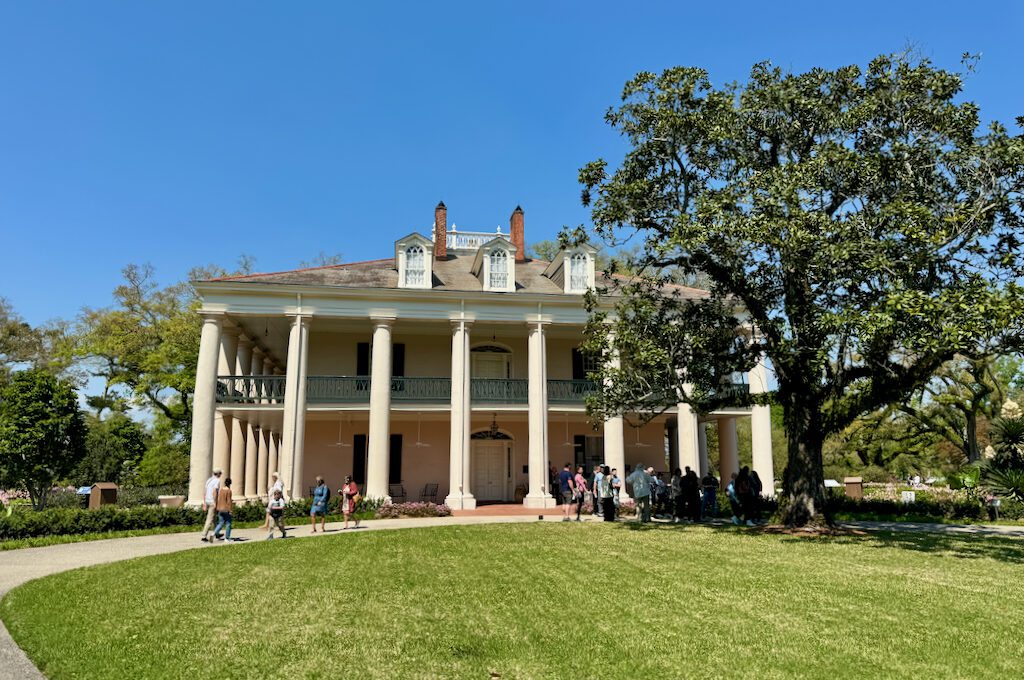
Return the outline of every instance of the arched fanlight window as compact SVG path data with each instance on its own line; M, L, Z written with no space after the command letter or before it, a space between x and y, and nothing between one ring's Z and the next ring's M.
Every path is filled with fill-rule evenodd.
M414 245L407 249L405 255L405 284L408 286L420 286L424 284L425 278L425 260L423 247L419 245Z
M570 275L570 290L575 292L584 291L588 288L589 281L587 256L583 253L575 253L570 258L569 277Z
M490 260L490 289L505 290L508 286L508 253L504 250L499 249L491 252L489 256Z

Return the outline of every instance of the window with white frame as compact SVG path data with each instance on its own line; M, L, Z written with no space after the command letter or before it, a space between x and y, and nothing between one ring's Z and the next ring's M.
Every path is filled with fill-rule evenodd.
M508 253L504 250L499 249L491 252L489 256L489 263L490 289L503 290L508 289Z
M587 255L583 253L574 253L569 260L569 290L575 292L581 292L586 290L589 286L588 263Z
M425 255L423 247L419 245L415 245L408 248L405 253L405 286L421 286L424 284L426 275L425 264Z

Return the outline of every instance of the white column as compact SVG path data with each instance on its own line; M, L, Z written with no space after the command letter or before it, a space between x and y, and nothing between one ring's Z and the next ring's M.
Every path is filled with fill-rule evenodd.
M297 404L293 457L292 484L293 498L304 498L309 486L305 473L304 458L304 441L307 412L308 358L308 349L311 318L303 317L300 324L300 342L301 340L297 394Z
M371 348L371 373L366 496L370 498L389 498L388 488L389 456L389 438L392 358L391 327L393 319L374 319L374 327Z
M214 423L216 407L217 368L219 351L221 343L222 321L220 317L206 315L203 319L193 401L193 420L191 437L189 493L187 503L192 506L199 506L203 502L206 480L210 475L213 467Z
M304 380L302 376L305 350L303 338L308 336L308 318L297 314L292 324L289 337L283 417L283 424L279 449L278 470L281 474L281 481L285 488L285 495L287 499L299 498L303 496L301 488L293 488L293 473L295 469L296 452L303 439L299 432L304 430L306 405Z
M260 428L258 432L257 473L256 487L257 491L256 496L261 499L265 499L268 487L269 473L268 469L269 455L269 440L272 436L268 429Z
M616 416L604 421L604 463L613 469L617 470L620 478L623 482L620 491L620 501L629 497L626 481L625 463L625 450L624 417Z
M264 487L269 489L270 479L271 475L275 472L280 472L278 468L279 464L279 449L280 435L273 431L269 436L268 449L267 478Z
M230 435L232 418L217 411L214 420L214 468L221 469L226 475L229 471L230 461ZM238 332L235 327L222 326L221 341L218 355L217 374L221 376L233 375L238 341ZM234 390L234 382L227 384L228 393Z
M230 477L232 481L236 499L244 498L245 458L247 445L246 440L246 435L249 425L236 417L232 419L231 436L231 448ZM235 375L242 376L248 375L251 369L251 361L252 341L243 335L239 337L236 358ZM238 380L238 388L246 397L248 390L247 380Z
M696 472L702 478L710 469L710 465L708 453L706 423L698 422L698 441L700 470Z
M455 509L471 509L476 507L475 497L471 493L469 472L471 463L469 459L470 447L470 425L471 411L470 394L469 336L470 322L464 320L452 321L451 403L449 461L450 474L449 491L444 503Z
M723 488L729 483L732 473L738 473L739 468L736 424L735 417L724 417L718 419L719 450L720 462L720 482Z
M679 467L684 470L687 466L699 474L700 467L699 444L699 428L698 417L689 404L681 402L677 404L677 429L678 445Z
M775 497L774 463L773 459L771 417L770 406L766 405L753 405L751 413L752 467L757 473L762 483L763 495L770 497ZM769 391L767 368L762 356L749 374L748 379L751 394L761 394Z
M539 321L530 325L528 347L529 441L528 461L529 489L524 501L524 507L539 508L554 507L555 501L548 486L548 427L546 365L546 342L543 322Z

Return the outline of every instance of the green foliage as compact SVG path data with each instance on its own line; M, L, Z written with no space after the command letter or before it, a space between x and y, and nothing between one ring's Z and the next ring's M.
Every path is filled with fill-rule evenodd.
M86 455L76 468L72 476L74 484L78 486L87 485L97 482L112 482L123 484L134 480L137 474L137 470L146 448L146 434L142 425L123 414L116 413L104 421L92 415L86 419L88 433L86 439Z
M779 386L773 397L784 409L789 451L785 488L791 496L789 524L818 521L823 503L822 444L828 435L842 431L861 415L906 400L954 357L993 355L1015 338L1022 325L1021 193L1024 186L1024 141L996 122L983 130L977 105L961 99L961 76L904 55L882 55L867 65L789 73L767 63L755 64L746 83L714 87L703 69L680 67L638 75L625 85L620 106L607 112L606 121L625 136L630 150L614 172L600 159L580 169L584 203L590 206L597 235L609 244L635 236L645 243L636 276L605 282L615 295L592 298L587 348L607 363L619 356L622 366L601 371L610 386L589 407L597 417L629 410L655 413L686 395L699 411L748 398L718 389L727 376L750 368L759 354L768 356ZM711 285L707 298L674 288L667 270L706 275ZM750 337L729 339L739 327Z
M77 403L78 398L74 386L68 381L60 379L41 369L32 369L14 374L6 386L0 389L0 483L27 489L36 508L45 507L47 495L54 482L70 473L85 455L86 427Z
M189 472L189 444L174 431L172 422L159 416L154 422L148 446L139 465L138 483L143 486L183 485L188 483Z

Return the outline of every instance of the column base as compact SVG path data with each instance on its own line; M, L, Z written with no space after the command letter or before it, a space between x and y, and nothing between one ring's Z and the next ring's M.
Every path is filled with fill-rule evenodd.
M527 508L535 508L540 509L553 508L557 506L556 500L549 495L539 495L535 496L527 495L523 501L523 506Z
M444 503L453 510L469 510L476 509L478 503L473 495L466 495L450 494L445 498Z

